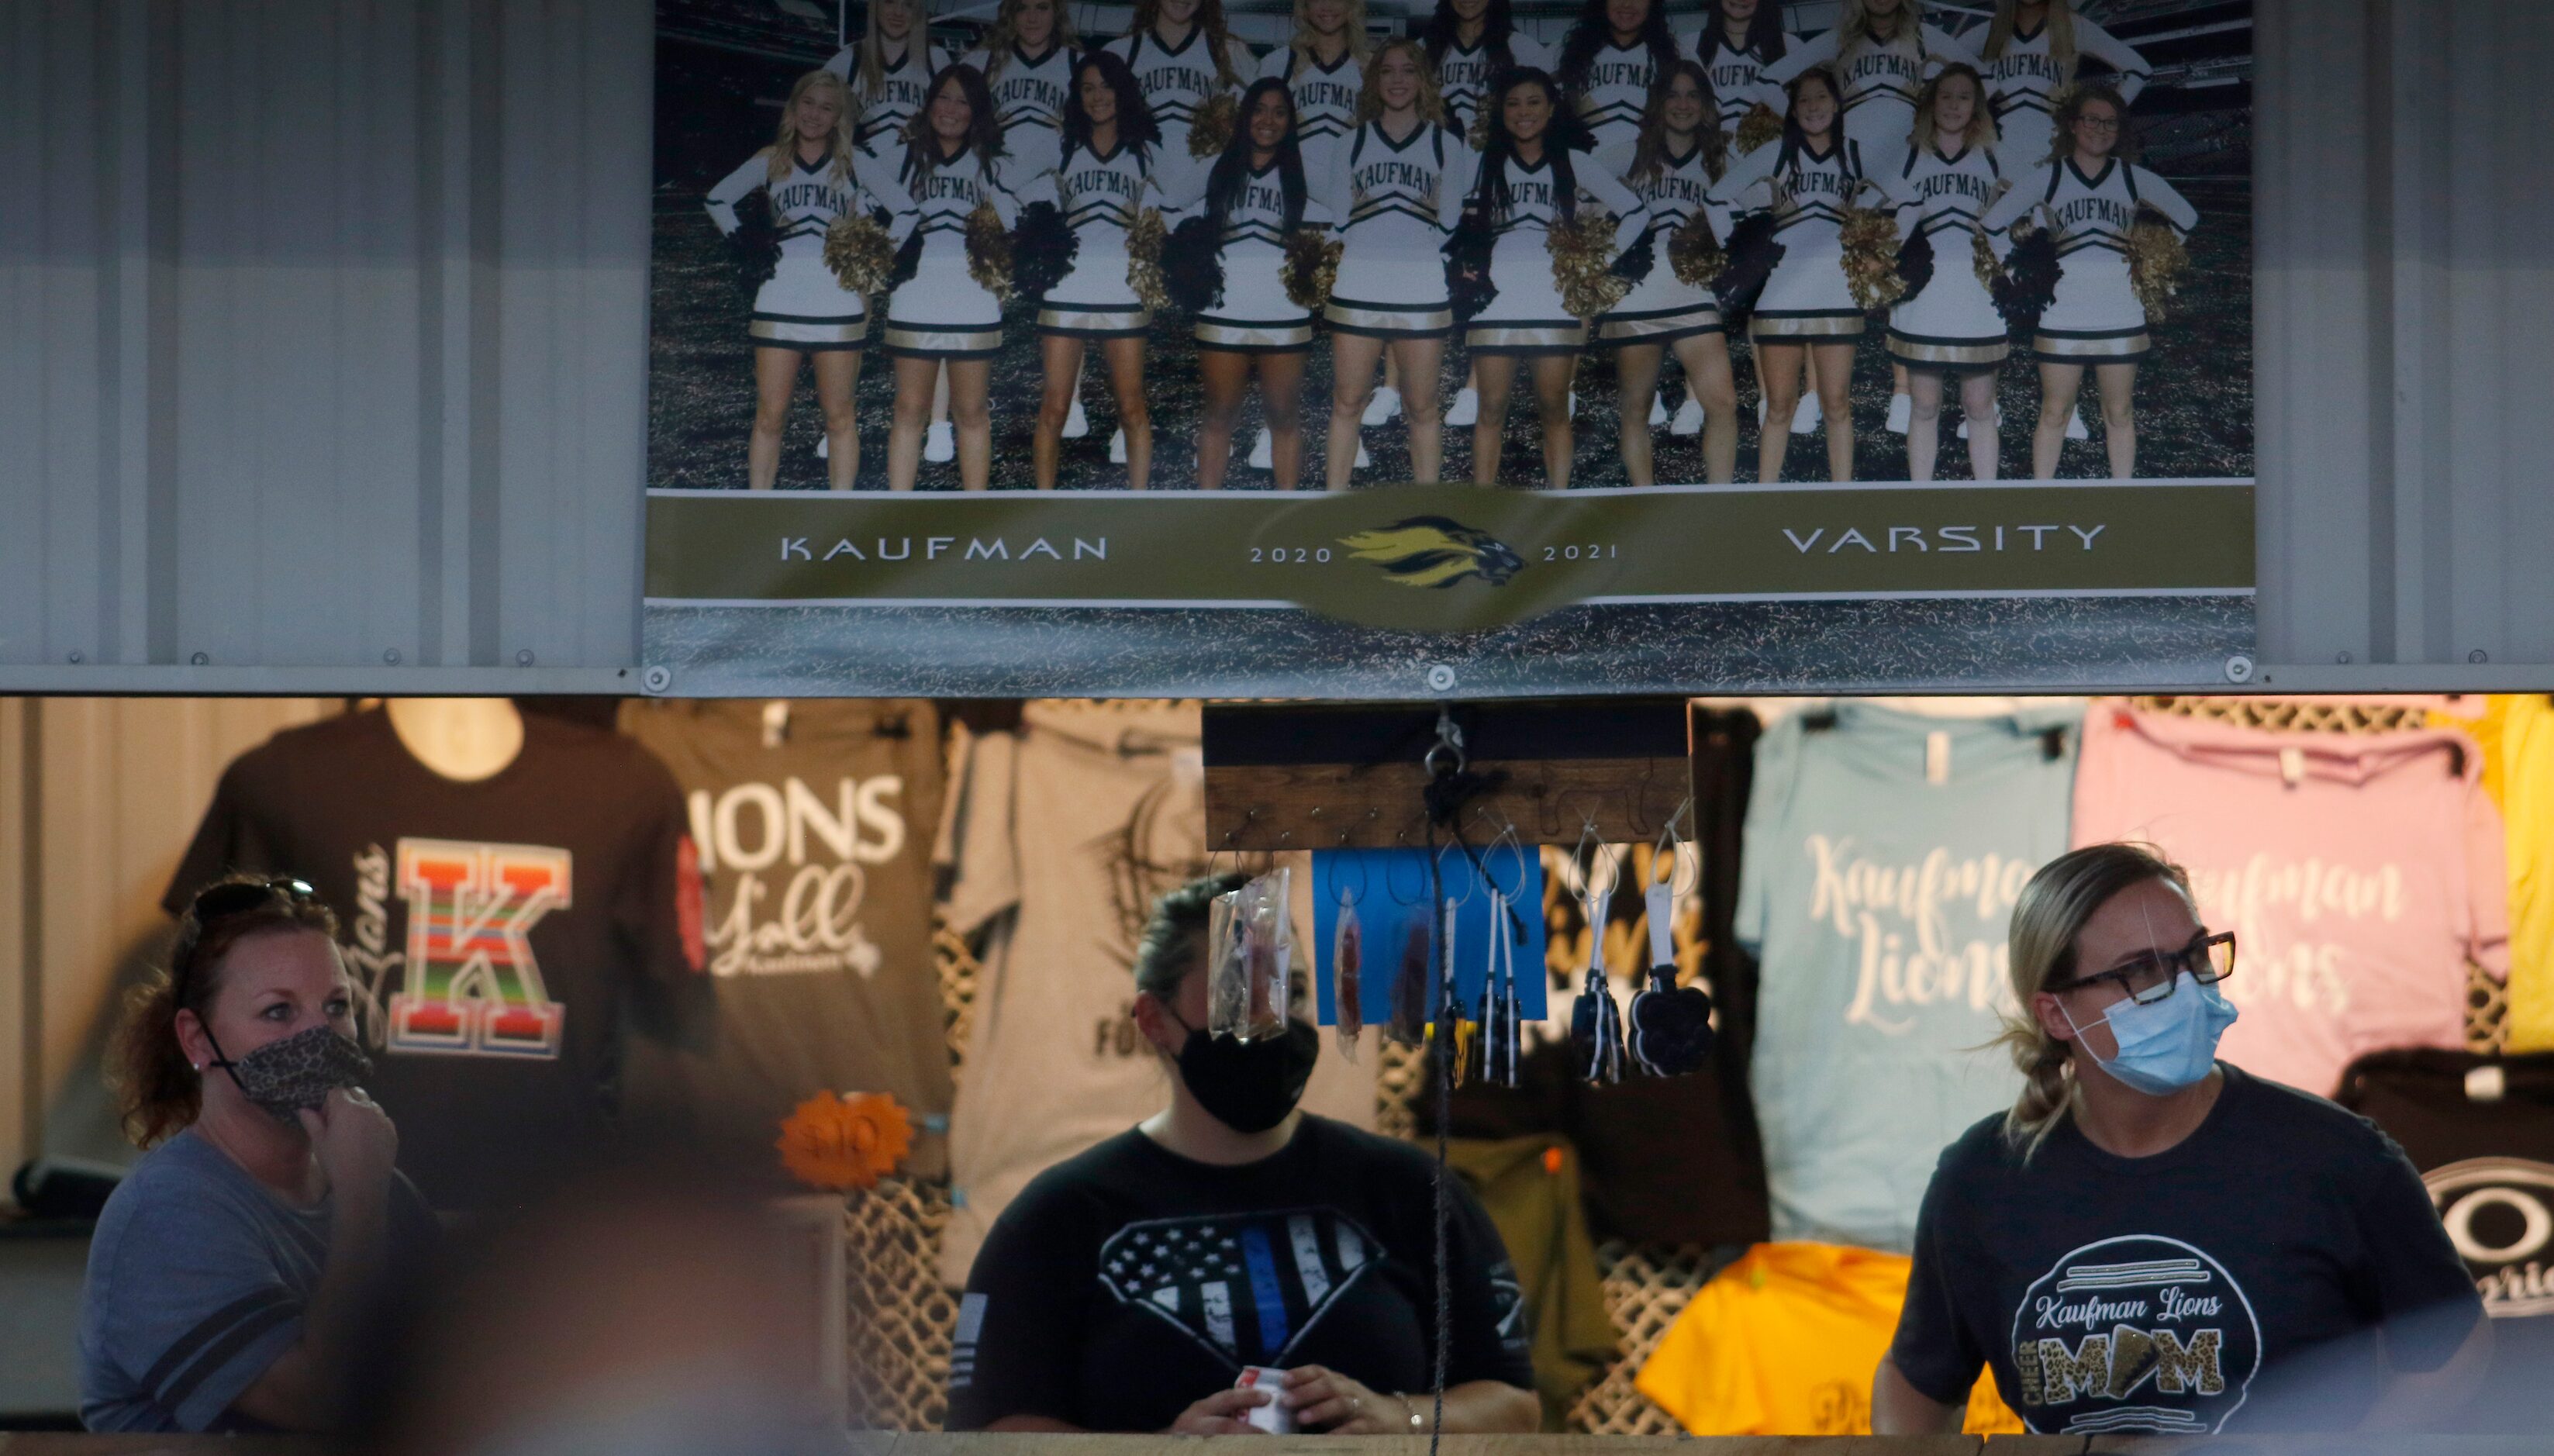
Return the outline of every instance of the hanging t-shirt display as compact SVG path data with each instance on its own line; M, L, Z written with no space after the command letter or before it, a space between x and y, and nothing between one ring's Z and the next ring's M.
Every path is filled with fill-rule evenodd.
M2506 1049L2513 1053L2554 1052L2554 697L2531 695L2496 695L2485 700L2482 716L2465 724L2485 750L2484 787L2501 812L2504 828L2510 937ZM2433 713L2432 724L2446 727L2457 721Z
M1636 1387L1693 1435L1871 1435L1870 1392L1905 1303L1911 1264L1908 1256L1822 1244L1781 1243L1753 1246L1696 1291L1636 1375ZM1998 1398L1990 1378L1981 1376L1972 1389L1962 1428L1972 1434L2020 1434L2023 1423Z
M2030 875L2065 848L2079 710L2040 707L1974 720L1916 716L1855 701L1785 717L1758 741L1734 933L1761 964L1751 1077L1771 1195L1773 1237L1907 1252L1936 1154L1980 1116L2011 1104L2021 1082L2004 1052L1989 1048L2012 1001L2005 951L2011 910Z
M1201 713L1195 704L1039 701L1025 705L1018 729L963 736L938 857L951 875L942 913L951 930L980 944L981 968L950 1139L953 1213L942 1243L942 1277L961 1286L993 1219L1036 1174L1127 1129L1164 1105L1167 1073L1132 1022L1134 953L1143 925L1159 895L1207 872ZM1372 1057L1358 1066L1326 1049L1306 1092L1305 1109L1366 1127L1375 1117ZM1299 946L1310 932L1309 864L1293 875Z
M789 702L634 700L623 709L622 727L665 761L685 793L705 890L707 958L719 1004L717 1045L706 1053L651 1050L634 1060L632 1097L662 1096L690 1108L704 1134L778 1174L770 1149L778 1123L800 1101L819 1092L884 1092L910 1112L918 1134L905 1171L929 1177L945 1168L945 1130L952 1089L939 980L930 944L931 838L940 820L944 772L939 714L929 702L849 700Z
M2554 1389L2545 1380L2554 1363L2554 1056L2496 1059L2439 1050L2378 1053L2354 1063L2343 1079L2340 1102L2374 1121L2400 1145L2418 1171L2495 1325L2493 1373L2481 1395L2467 1402L2463 1431L2539 1434L2554 1427Z
M2468 958L2498 976L2508 968L2501 824L2479 782L2483 757L2471 737L2450 728L2370 733L2276 732L2104 704L2088 715L2075 809L2075 843L2130 840L2153 842L2190 870L2204 923L2238 935L2236 970L2224 989L2243 1013L2221 1042L2221 1056L2262 1076L2328 1096L2357 1055L2395 1047L2463 1048Z
M369 710L283 731L231 763L163 902L181 914L197 888L231 870L292 874L309 882L340 916L364 1039L376 1062L368 1086L400 1127L400 1164L438 1210L486 1210L515 1201L596 1146L617 1114L625 1022L668 1040L705 1038L713 1011L702 955L699 879L680 795L662 763L626 736L525 714L521 752L493 777L462 783L437 775L407 751L383 711Z

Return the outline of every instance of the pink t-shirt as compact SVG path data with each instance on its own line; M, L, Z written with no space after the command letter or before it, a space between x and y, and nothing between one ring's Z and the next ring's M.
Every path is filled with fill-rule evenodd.
M2190 870L2206 926L2237 933L2237 969L2224 988L2243 1013L2222 1042L2222 1056L2256 1074L2330 1096L2353 1058L2383 1048L2464 1046L2466 965L2470 959L2504 977L2508 962L2503 847L2498 813L2481 788L2482 752L2463 730L2431 728L2374 734L2282 733L2097 704L2089 715L2075 790L2074 843L2128 840L2153 842Z

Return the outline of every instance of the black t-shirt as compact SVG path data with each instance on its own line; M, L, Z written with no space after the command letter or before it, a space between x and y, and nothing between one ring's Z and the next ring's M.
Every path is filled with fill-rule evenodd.
M1944 1152L1921 1205L1908 1298L1890 1358L1918 1392L1948 1404L1963 1403L1982 1362L1991 1364L2003 1398L2034 1432L2075 1434L2355 1428L2395 1372L2433 1371L2453 1353L2481 1312L2473 1288L2412 1166L2381 1131L2323 1099L2223 1065L2225 1085L2204 1123L2178 1146L2148 1159L2123 1159L2098 1150L2065 1120L2027 1166L2003 1141L2000 1116L1982 1121Z
M2395 1138L2420 1174L2495 1325L2493 1372L2483 1396L2470 1401L2458 1429L2475 1433L2543 1434L2554 1422L2554 1055L2495 1059L2433 1049L2379 1053L2358 1060L2345 1074L2340 1101Z
M1231 1386L1241 1367L1325 1365L1385 1394L1428 1390L1434 1344L1433 1162L1416 1148L1308 1114L1285 1149L1254 1164L1225 1168L1185 1160L1131 1129L1040 1174L997 1219L975 1263L960 1312L952 1365L950 1429L977 1429L1006 1415L1039 1414L1098 1431L1161 1431L1197 1400ZM1449 1242L1452 1332L1448 1384L1493 1379L1531 1390L1534 1377L1518 1283L1494 1228L1473 1195L1454 1180Z
M567 1164L594 1153L613 1129L625 1019L661 1037L705 1037L715 1010L702 959L699 879L680 795L664 766L628 737L529 714L518 758L492 778L463 784L439 776L409 754L382 711L365 711L283 731L231 763L163 902L178 915L201 886L232 870L292 874L310 883L341 918L346 963L358 986L360 1031L376 1064L368 1085L401 1131L401 1164L438 1210L482 1211L517 1203Z

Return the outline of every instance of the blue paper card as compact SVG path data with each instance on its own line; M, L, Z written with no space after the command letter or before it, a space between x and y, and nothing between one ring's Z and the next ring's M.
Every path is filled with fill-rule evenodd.
M1336 1025L1334 958L1339 916L1354 914L1362 940L1359 998L1363 1024L1374 1027L1390 1020L1391 986L1415 929L1425 927L1432 943L1443 927L1443 912L1432 913L1427 850L1318 850L1313 853L1316 985L1320 1025ZM1539 849L1502 842L1477 852L1500 892L1509 896L1525 935L1514 947L1515 979L1521 1017L1531 1022L1548 1016L1543 872ZM1453 962L1459 1005L1477 1009L1489 963L1493 926L1492 900L1472 862L1459 847L1443 845L1440 862L1445 897L1458 902Z

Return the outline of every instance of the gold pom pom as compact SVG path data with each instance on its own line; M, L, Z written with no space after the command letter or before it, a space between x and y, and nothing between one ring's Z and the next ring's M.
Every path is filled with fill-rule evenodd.
M1614 308L1631 290L1633 281L1610 272L1614 220L1602 211L1590 209L1568 222L1556 222L1546 234L1555 282L1567 311L1583 320L1593 319Z
M1343 251L1343 242L1325 229L1307 227L1298 229L1287 239L1282 277L1289 299L1299 307L1319 314L1330 298Z
M823 261L845 290L866 295L880 291L892 269L896 250L885 229L869 215L855 211L839 216L827 230Z
M1667 258L1677 280L1689 286L1708 288L1728 266L1728 254L1715 237L1706 218L1699 211L1670 235Z
M998 303L1009 304L1012 296L1012 235L989 202L980 202L969 216L966 227L966 246L970 276L978 284L993 294Z
M1751 153L1781 137L1784 125L1783 119L1766 104L1759 101L1743 115L1735 132L1734 145L1740 155Z
M1147 207L1139 210L1127 229L1126 240L1128 259L1127 281L1130 289L1148 309L1159 311L1169 309L1170 302L1162 267L1162 255L1167 236L1167 226L1159 209Z
M2165 319L2181 280L2189 267L2189 257L2176 228L2151 204L2142 204L2129 232L2126 247L2133 289L2151 323Z
M1972 249L1973 271L1978 282L1992 293L2005 276L2005 271L1985 231L1973 224L1971 228L1973 244Z
M1896 264L1901 237L1893 210L1850 206L1845 208L1839 234L1847 282L1858 305L1867 310L1886 308L1905 296L1906 282L1898 276Z
M802 1102L782 1122L776 1146L786 1172L812 1186L841 1190L871 1188L910 1151L912 1130L909 1115L891 1096L880 1093L825 1093Z
M1219 95L1204 103L1195 114L1189 137L1189 151L1192 158L1203 159L1219 156L1229 142L1237 121L1237 98L1229 95Z

